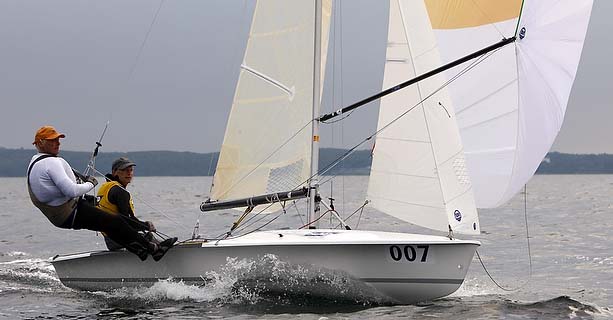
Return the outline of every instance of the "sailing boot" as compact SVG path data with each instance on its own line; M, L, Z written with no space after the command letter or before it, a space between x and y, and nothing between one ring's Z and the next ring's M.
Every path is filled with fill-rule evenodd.
M149 242L157 244L160 244L160 242L159 240L155 238L154 234L151 232L147 232L143 234L143 237Z
M125 247L128 251L137 255L141 261L145 261L147 258L149 253L147 249L139 243L135 242L132 242Z
M151 254L153 258L155 261L159 261L174 244L178 239L177 237L173 237L165 240L161 242L157 245L158 247L156 251Z

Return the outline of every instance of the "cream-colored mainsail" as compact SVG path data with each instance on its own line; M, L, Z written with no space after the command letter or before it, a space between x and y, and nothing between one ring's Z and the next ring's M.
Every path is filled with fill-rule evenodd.
M469 177L465 167L463 151L453 106L443 85L446 79L440 74L381 99L378 124L378 129L386 128L377 135L374 151L368 190L368 198L374 207L386 213L414 224L441 231L448 231L450 226L453 231L469 234L479 234L479 224ZM440 66L441 62L424 3L420 1L391 0L390 5L388 40L383 88L388 88ZM417 107L394 122L396 118L413 106Z
M228 200L290 190L304 186L310 175L313 92L315 1L260 0L256 3L249 37L229 118L211 191L211 200ZM331 9L331 1L324 1L322 11L322 51L326 53ZM322 74L326 59L322 59Z
M551 146L561 126L581 53L592 6L592 0L543 0L523 2L519 0L425 0L430 19L437 39L437 46L444 64L497 42L503 38L518 37L513 45L508 45L490 54L448 87L456 112L466 156L466 160L474 190L477 206L483 208L499 206L515 195L532 176ZM447 71L448 79L457 74L466 65Z

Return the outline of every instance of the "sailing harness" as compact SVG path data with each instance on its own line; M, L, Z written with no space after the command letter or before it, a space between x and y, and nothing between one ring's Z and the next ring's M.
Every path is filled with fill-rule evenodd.
M27 182L29 195L32 202L48 219L51 223L57 227L64 228L71 228L74 222L76 215L76 209L78 202L78 198L74 198L58 206L52 206L41 202L36 197L32 191L30 183L30 174L34 164L44 159L51 157L56 157L53 155L46 154L40 156L31 163L28 169L27 176Z

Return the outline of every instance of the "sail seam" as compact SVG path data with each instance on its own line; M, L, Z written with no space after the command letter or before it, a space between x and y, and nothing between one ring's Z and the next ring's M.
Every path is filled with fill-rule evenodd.
M462 110L458 110L455 115L460 115L467 110L472 108L484 101L490 97L495 95L510 86L514 83L518 81L517 77L510 81L506 84L502 86L498 89L490 94L487 95L468 105L464 108Z
M448 203L450 203L459 198L472 191L472 187L468 187L465 191L456 196L451 198L452 199L449 199Z
M432 206L416 203L408 202L392 199L390 199L383 197L375 195L369 195L370 198L375 198L392 202L400 203L415 206L428 208L439 209L445 209L445 207L443 206Z
M431 143L431 141L427 140L415 140L411 139L395 138L391 138L383 136L378 136L377 138L381 140L396 141L410 142L421 143Z
M499 119L506 116L514 113L518 113L519 115L519 107L518 109L512 110L508 112L501 114L495 117L490 118L476 123L462 127L461 129L466 129L478 126L484 123L489 122L493 120Z
M462 147L459 151L452 155L450 157L443 161L439 163L439 165L443 165L450 161L451 160L455 159L456 156L462 153L463 153L464 149L463 151Z
M371 169L371 173L372 172L394 175L398 175L408 177L412 177L428 179L437 179L436 177L430 176L426 176L410 174L396 172L388 171L381 170Z
M466 151L463 153L471 155L480 154L495 153L509 151L514 151L517 149L514 147L508 147L504 148L498 148L485 150L473 151Z
M489 16L481 6L479 6L477 2L473 0L472 2L474 5L485 19L489 20ZM501 21L495 21L495 19L492 19L490 25L495 29L498 34L504 38L506 38L504 34L501 31L496 24ZM512 17L511 19L508 20L512 20Z

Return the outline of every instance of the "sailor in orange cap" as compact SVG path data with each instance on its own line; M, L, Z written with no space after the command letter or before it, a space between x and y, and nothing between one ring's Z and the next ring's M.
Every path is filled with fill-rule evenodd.
M84 177L84 183L78 183L72 168L63 158L59 157L60 138L65 138L64 134L60 133L54 128L50 126L43 126L36 132L33 144L35 145L39 153L33 156L27 171L28 189L32 203L57 227L68 229L86 229L103 232L114 241L121 244L144 261L150 253L157 262L172 245L163 247L146 239L118 214L110 214L94 206L83 198L82 196L94 188L97 183L96 179L90 176ZM171 238L174 242L177 238Z

